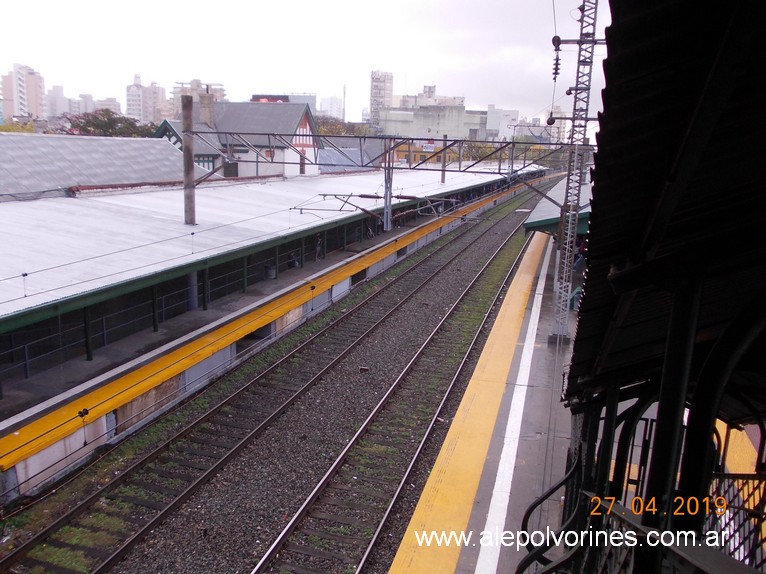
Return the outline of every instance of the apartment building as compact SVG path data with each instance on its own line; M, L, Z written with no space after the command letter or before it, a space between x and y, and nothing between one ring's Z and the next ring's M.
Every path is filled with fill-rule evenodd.
M37 119L43 119L47 117L47 104L43 76L28 66L20 64L14 64L14 70L2 76L3 115L6 120L16 116L22 116Z
M380 126L380 114L382 109L391 107L393 100L393 74L389 72L373 71L371 74L370 97L370 123L374 126Z
M133 118L144 124L153 123L158 124L164 119L173 115L173 109L167 99L165 89L159 86L154 82L147 86L142 85L140 75L135 75L133 84L126 86L126 116Z

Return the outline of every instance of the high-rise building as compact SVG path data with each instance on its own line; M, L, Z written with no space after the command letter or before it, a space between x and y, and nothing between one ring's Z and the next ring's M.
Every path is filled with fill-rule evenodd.
M117 115L121 115L121 106L120 102L116 100L116 98L111 97L100 100L96 100L95 105L96 109L107 109L111 111Z
M2 77L3 105L3 113L5 117L20 116L36 119L45 119L47 115L46 97L43 77L28 66L15 63L13 71Z
M225 94L225 90L221 84L204 84L198 79L194 79L190 82L178 82L173 89L173 94L172 98L175 117L181 113L182 105L181 95L191 95L192 99L195 104L199 104L199 95L207 93L212 94L213 102L219 102L226 101Z
M80 108L79 113L93 113L96 109L96 105L93 96L90 94L79 94L80 102Z
M333 96L328 98L323 98L320 103L320 109L317 115L322 116L327 116L343 120L344 118L343 99Z
M496 140L515 141L517 136L521 134L520 127L519 110L507 110L498 108L493 104L489 104L487 112L487 119L486 123L488 139Z
M551 141L563 142L567 141L568 136L567 127L567 122L563 119L565 113L560 106L552 106L548 117L559 118L554 120L552 124L547 124L550 126L546 129L551 135Z
M143 113L143 95L144 89L141 83L140 75L135 75L133 84L126 86L126 116L141 121Z
M10 119L13 114L13 75L11 71L10 73L0 76L0 112L0 116L3 120Z
M414 108L432 106L465 106L465 98L462 96L448 96L436 95L436 85L426 85L421 93L414 95L393 96L392 100L396 102L385 107Z
M62 86L54 86L47 92L47 102L48 118L51 119L60 117L66 114L78 115L84 113L91 113L99 109L108 109L116 114L121 115L121 104L115 98L111 97L95 101L91 95L80 95L79 99L65 98Z
M47 117L44 80L41 74L35 71L30 67L18 64L14 64L14 86L16 90L15 97L17 110L15 111L15 115L27 116L42 119Z
M65 114L71 113L71 100L64 95L64 88L61 86L54 86L47 92L47 107L48 117L51 118L59 117Z
M134 75L134 83L126 87L126 116L133 118L142 123L160 123L167 115L167 100L165 94L165 89L152 82L150 86L142 86L140 75Z
M379 126L381 108L392 107L393 91L393 75L389 72L374 71L371 73L370 96L370 123L375 126Z

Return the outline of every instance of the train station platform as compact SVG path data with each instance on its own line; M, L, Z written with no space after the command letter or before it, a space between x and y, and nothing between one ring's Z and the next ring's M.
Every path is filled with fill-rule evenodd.
M315 234L309 233L301 241L299 267L286 264L276 274L277 249L272 250L271 258L254 258L251 263L263 265L263 276L232 282L231 294L209 299L213 273L194 269L166 282L171 295L179 282L200 288L201 298L195 293L185 301L186 311L172 318L161 315L156 290L143 287L141 307L151 303L154 322L121 337L71 353L73 361L60 354L61 362L31 375L18 368L15 377L3 376L0 427L0 497L7 501L34 492L78 464L99 447L145 424L260 348L260 341L269 342L349 292L355 282L374 277L407 255L461 225L466 215L481 213L514 196L520 186L498 191L492 182L486 193L446 216L435 211L401 222L390 231L346 242L319 240L323 249L319 261L310 250ZM218 276L251 274L250 257L241 256L228 266L222 264L215 268ZM113 308L138 309L128 291L110 303ZM69 312L74 321L91 327L94 320L86 308ZM286 257L298 244L294 242L281 253ZM54 317L50 324L61 331L61 320ZM94 336L107 336L106 324ZM198 304L189 310L188 300ZM153 316L143 314L144 323ZM87 332L85 342L93 338Z
M523 514L532 502L563 476L570 433L569 413L560 401L563 368L568 361L571 346L549 343L549 336L553 331L555 262L556 250L550 236L537 233L513 281L407 529L390 570L391 574L432 572L447 573L478 573L513 572L527 551L516 544ZM561 511L560 497L557 493L533 515L530 529L545 531L546 527L559 528ZM569 330L574 330L575 311L570 311Z
M201 307L161 322L157 331L146 330L112 342L96 353L90 361L78 358L63 362L52 368L25 378L21 376L5 376L0 383L2 391L0 403L0 432L11 430L14 426L67 400L77 393L78 386L144 355L150 351L177 340L237 311L258 303L289 287L340 263L356 254L361 250L372 248L408 231L411 227L403 226L364 240L344 250L330 251L317 261L311 253L303 265L281 272L273 278L266 279L250 285L246 291L232 294L210 301L206 310ZM420 217L420 223L431 220L431 216Z

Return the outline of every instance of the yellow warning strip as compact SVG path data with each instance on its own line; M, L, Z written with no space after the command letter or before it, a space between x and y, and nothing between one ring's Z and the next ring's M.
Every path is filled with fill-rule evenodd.
M88 423L126 404L260 328L276 320L290 311L297 308L351 276L402 248L404 240L391 243L342 267L328 272L312 281L304 281L288 293L261 306L147 363L36 419L15 431L0 437L0 471L7 470L23 460L82 428L83 422ZM413 233L412 241L416 241L423 234L432 231L429 225L427 230L420 229ZM79 415L85 408L88 412L84 419Z
M437 572L442 574L454 572L462 545L455 542L449 545L419 545L416 533L436 531L459 535L466 530L500 406L535 277L546 243L546 235L536 233L513 281L462 400L388 574Z
M21 461L51 445L81 428L84 423L91 422L138 397L164 382L169 380L255 330L275 320L285 313L286 297L281 297L229 323L161 356L154 360L32 421L23 427L0 438L0 470L5 471ZM293 308L311 298L309 286L289 295ZM84 418L77 413L88 411Z
M6 471L18 463L39 452L82 428L86 424L128 403L252 332L268 324L357 273L384 259L445 225L445 219L440 217L340 267L309 281L301 283L288 293L214 330L209 332L186 344L34 420L17 430L0 437L0 471ZM450 213L453 218L465 215L511 194L513 189L498 195L493 195ZM84 418L78 415L85 410L89 411Z

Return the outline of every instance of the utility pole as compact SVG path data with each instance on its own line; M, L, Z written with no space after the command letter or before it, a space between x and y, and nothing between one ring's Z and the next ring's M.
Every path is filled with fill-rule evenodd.
M393 157L392 140L388 138L384 138L384 155L383 159L384 181L384 215L383 220L385 232L392 230L392 208L393 198L392 194L393 164Z
M551 115L547 121L550 126L558 119L570 119L572 123L569 140L570 148L568 159L566 194L561 213L561 224L558 244L559 248L555 318L550 342L569 341L568 318L578 218L581 190L590 148L586 136L587 122L593 119L588 117L593 60L595 46L605 40L596 40L595 34L598 0L583 0L580 10L580 37L576 40L563 40L557 36L552 39L556 54L554 64L554 76L558 74L560 45L565 44L578 44L578 60L575 86L567 90L567 94L574 95L573 109L571 118L555 118Z
M181 96L182 104L182 130L184 182L184 204L185 224L190 225L196 225L195 196L194 171L193 138L193 130L192 109L193 103L192 96L188 95Z

